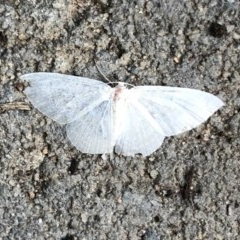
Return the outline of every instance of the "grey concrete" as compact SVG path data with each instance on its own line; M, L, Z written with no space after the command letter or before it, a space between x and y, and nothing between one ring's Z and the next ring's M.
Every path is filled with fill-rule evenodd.
M239 4L237 0L201 0L154 0L150 1L104 0L38 0L26 1L0 0L0 104L12 102L28 102L19 83L19 76L25 73L43 71L66 73L103 80L95 66L94 58L106 76L114 81L124 81L137 85L162 85L190 87L210 92L220 97L227 104L198 128L175 137L167 138L161 148L150 156L145 158L138 156L134 158L82 154L76 150L66 138L64 128L41 114L32 107L30 111L18 109L0 111L0 239L188 239L238 239L240 218L239 195L240 185L239 177L240 145L239 127L240 121L240 82L239 71L240 53ZM192 166L194 166L193 178L188 180L186 176Z

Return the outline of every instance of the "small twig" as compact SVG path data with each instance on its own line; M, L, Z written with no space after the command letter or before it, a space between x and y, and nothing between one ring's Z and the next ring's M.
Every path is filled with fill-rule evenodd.
M11 102L13 103L8 103L0 104L0 112L3 112L11 110L18 110L29 111L30 109L30 105L24 102Z

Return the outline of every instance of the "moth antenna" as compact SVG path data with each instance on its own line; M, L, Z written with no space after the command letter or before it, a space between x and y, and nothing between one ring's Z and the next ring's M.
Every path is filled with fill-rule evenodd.
M104 78L107 82L112 83L112 81L110 81L100 69L97 64L95 60L94 59L95 65L96 67L99 72Z

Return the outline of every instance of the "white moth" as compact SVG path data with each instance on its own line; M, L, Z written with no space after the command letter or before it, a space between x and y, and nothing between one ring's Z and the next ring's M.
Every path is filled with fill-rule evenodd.
M197 90L185 88L157 86L138 86L128 89L126 83L119 82L117 86L112 88L107 84L97 80L55 73L32 73L21 76L21 79L26 80L30 86L26 88L25 92L32 103L38 110L52 119L61 124L67 124L67 136L75 147L83 153L97 154L112 153L114 148L116 153L128 156L132 156L138 152L145 156L149 155L160 147L165 137L179 134L196 127L206 120L216 111L224 105L220 99L211 94Z

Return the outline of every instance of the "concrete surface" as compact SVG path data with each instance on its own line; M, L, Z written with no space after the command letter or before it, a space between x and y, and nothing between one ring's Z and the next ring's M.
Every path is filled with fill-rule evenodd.
M0 111L0 239L144 239L239 239L240 229L240 183L239 179L240 143L239 131L240 117L240 79L239 75L240 49L240 23L239 2L235 0L193 0L132 1L122 0L48 0L0 0L0 104L18 102L29 103L22 91L24 86L19 82L19 76L25 73L43 71L66 73L103 80L95 66L94 59L103 72L113 81L124 81L137 85L163 85L189 87L207 91L220 97L227 104L198 128L175 137L167 138L160 149L147 158L92 155L80 154L66 138L64 127L43 116L35 109L26 110L15 108Z

